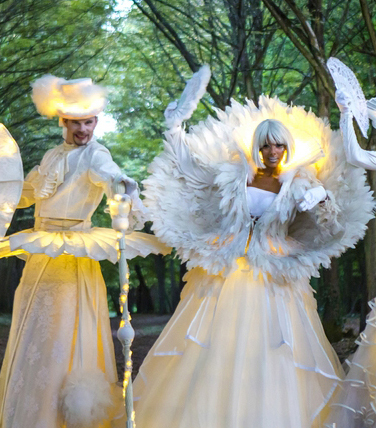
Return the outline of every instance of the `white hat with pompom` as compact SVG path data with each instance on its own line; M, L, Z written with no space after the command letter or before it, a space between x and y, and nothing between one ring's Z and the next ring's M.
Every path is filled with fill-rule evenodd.
M51 75L45 75L32 83L32 99L37 109L40 114L51 118L57 116L60 118L81 120L89 118L97 115L104 110L107 102L106 98L107 90L99 85L94 84L90 78L67 80Z

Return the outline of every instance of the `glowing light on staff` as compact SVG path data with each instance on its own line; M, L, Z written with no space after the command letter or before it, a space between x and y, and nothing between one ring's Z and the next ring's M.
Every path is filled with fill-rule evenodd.
M13 213L14 209L14 206L6 202L1 205L0 206L0 211L6 214L10 214Z

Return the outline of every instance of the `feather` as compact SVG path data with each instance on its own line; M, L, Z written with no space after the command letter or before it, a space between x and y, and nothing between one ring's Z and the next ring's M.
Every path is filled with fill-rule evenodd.
M367 101L367 107L368 115L369 119L372 121L372 125L375 129L376 127L376 98L373 98Z
M176 101L170 103L165 111L166 126L170 129L177 126L181 125L182 122L189 119L197 107L198 103L206 91L206 88L209 82L211 74L210 69L208 65L205 65L200 68L198 72L194 73L191 79L187 83L185 88L178 102Z
M60 90L61 84L65 82L65 79L56 77L52 75L45 75L35 81L32 85L32 100L36 106L37 110L40 114L51 118L57 115L57 105L62 102L63 98Z

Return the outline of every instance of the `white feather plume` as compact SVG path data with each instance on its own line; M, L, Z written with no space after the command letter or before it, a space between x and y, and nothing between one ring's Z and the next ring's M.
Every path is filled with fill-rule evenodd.
M93 371L83 371L78 369L71 372L67 377L60 394L60 408L64 419L68 428L81 428L86 427L94 428L98 426L104 419L108 418L108 412L113 404L111 394L110 384L106 379L104 373L99 370Z
M375 129L376 127L376 98L373 98L367 101L367 107L368 115L369 119L372 121L372 125Z
M57 115L57 109L56 107L57 103L61 103L62 99L61 91L60 90L61 84L65 82L65 79L54 76L49 74L42 77L38 79L32 83L32 99L39 113L50 118Z
M176 101L170 103L164 113L167 127L170 129L181 124L184 120L188 120L191 116L196 108L198 103L202 97L204 95L211 76L210 68L207 64L200 68L198 72L194 73L191 79L187 83L185 88L178 102Z

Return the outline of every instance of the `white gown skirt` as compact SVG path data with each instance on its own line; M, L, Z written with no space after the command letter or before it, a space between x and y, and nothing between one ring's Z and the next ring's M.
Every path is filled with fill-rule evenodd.
M98 379L102 386L116 383L117 376L107 304L106 289L101 273L99 263L88 258L79 258L69 255L63 255L54 259L43 254L34 254L29 257L19 286L16 292L12 324L6 352L0 376L0 428L61 428L67 425L61 411L61 397L62 389L69 373L75 373L74 382L92 389L97 388L96 399L101 405L111 407L111 403L106 403L105 390L101 391L94 379ZM111 427L110 417L103 420L102 427Z
M238 266L224 279L218 276L210 276L200 269L189 271L181 300L173 316L146 358L135 381L134 390L137 428L307 428L321 425L323 421L323 411L343 373L337 357L326 337L316 310L316 303L307 280L285 287L267 286L261 278L254 280L243 258L238 260Z
M369 304L372 310L368 316L366 329L361 334L357 342L359 346L357 350L348 363L349 367L349 371L341 387L335 395L331 407L331 412L326 422L325 427L332 428L333 426L337 428L376 428L376 300L372 300Z

